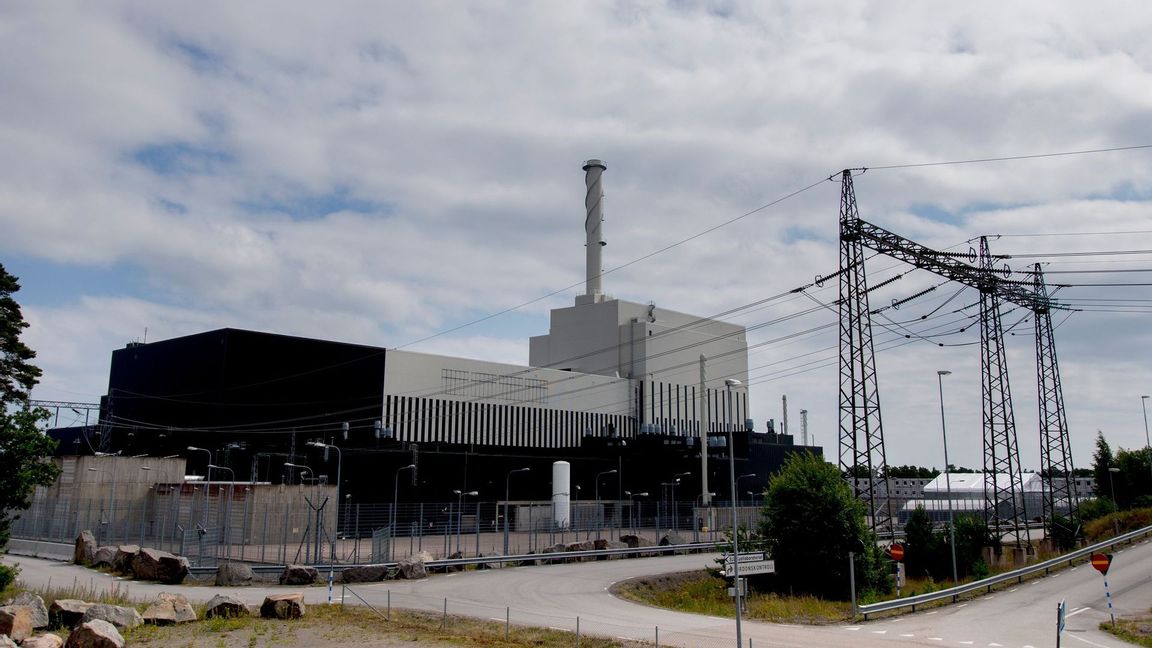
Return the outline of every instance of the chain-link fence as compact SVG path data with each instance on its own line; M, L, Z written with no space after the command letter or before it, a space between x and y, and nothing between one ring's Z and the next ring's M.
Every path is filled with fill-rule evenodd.
M13 524L12 535L17 538L72 543L82 530L92 530L99 545L137 544L187 556L193 566L211 566L224 559L273 564L300 563L306 564L391 562L425 550L434 557L535 553L552 546L602 538L614 541L625 535L638 535L652 542L723 542L723 529L731 527L731 507L702 508L694 502L612 500L571 502L567 515L559 515L551 502L526 501L502 502L351 503L347 501L336 511L335 487L186 482L177 484L155 484L131 497L73 492L65 496L57 490L38 489L32 504ZM755 502L745 502L738 508L739 524L754 529L761 513Z

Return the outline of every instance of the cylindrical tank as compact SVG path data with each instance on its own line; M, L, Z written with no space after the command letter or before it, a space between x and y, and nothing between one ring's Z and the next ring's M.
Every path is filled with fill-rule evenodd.
M555 461L552 466L552 496L554 523L558 529L567 529L570 524L570 487L571 467L568 461Z

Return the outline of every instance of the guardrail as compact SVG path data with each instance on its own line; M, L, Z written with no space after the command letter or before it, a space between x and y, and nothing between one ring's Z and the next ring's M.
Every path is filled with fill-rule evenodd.
M1024 577L1043 571L1046 575L1052 569L1066 563L1070 566L1077 560L1120 544L1127 543L1152 535L1152 525L1141 529L1117 536L1106 541L1067 553L1059 557L969 583L934 592L876 603L856 606L853 614L862 614L866 621L871 614L910 607L914 613L916 606L951 598L954 603L959 596L984 589L990 592L993 586L1013 580L1021 583Z
M502 556L501 555L432 560L424 563L427 569L497 564L504 565L511 563L562 561L580 559L604 559L614 556L642 557L652 554L670 554L679 552L696 553L715 551L717 543L708 542L626 548L522 554ZM341 570L357 567L366 566L366 564L341 564L320 563L309 565L321 572L337 568ZM285 565L249 565L254 573L271 574L283 572ZM195 575L206 575L215 573L217 567L191 567L190 572ZM390 569L398 568L399 561L371 564L384 566Z

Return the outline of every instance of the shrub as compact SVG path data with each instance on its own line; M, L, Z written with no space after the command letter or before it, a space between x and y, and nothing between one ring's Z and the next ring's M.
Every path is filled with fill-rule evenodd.
M0 592L3 592L9 588L15 581L19 572L19 568L15 566L11 566L0 564Z

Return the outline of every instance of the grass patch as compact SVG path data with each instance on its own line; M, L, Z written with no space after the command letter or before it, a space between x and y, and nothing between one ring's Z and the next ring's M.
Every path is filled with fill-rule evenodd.
M725 617L735 617L733 599L728 595L726 580L711 575L706 569L665 575L657 577L631 580L618 584L613 591L617 596L635 602L687 612ZM849 602L825 601L813 596L784 596L773 593L753 593L747 596L745 618L770 622L804 624L825 624L845 621L851 619L851 607Z
M1122 640L1135 645L1152 648L1152 616L1145 616L1138 617L1118 618L1115 626L1110 622L1102 622L1099 627L1103 631L1111 634Z

